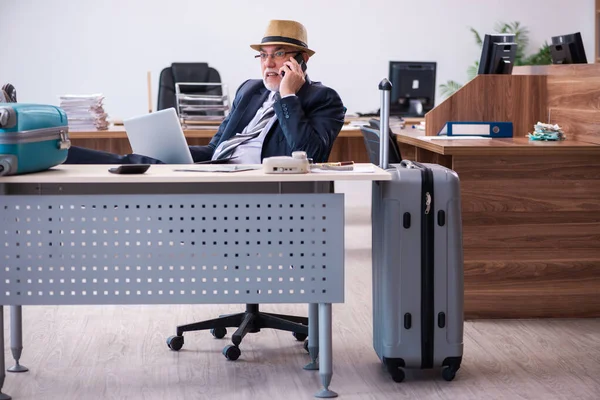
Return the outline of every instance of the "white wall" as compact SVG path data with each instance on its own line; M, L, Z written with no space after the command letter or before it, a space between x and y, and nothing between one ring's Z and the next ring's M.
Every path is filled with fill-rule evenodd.
M219 71L224 82L228 83L231 97L244 79L260 77L260 66L248 44L260 41L269 19L295 19L307 26L309 46L317 52L309 62L309 75L338 91L350 112L376 110L379 105L378 82L388 75L388 61L438 61L438 84L450 79L465 82L467 67L480 56L469 29L470 25L482 33L491 32L497 21L520 21L530 29L531 44L528 53L554 35L581 31L589 61L594 62L594 0L418 0L337 0L253 1L220 0L206 1L162 0L0 0L0 82L11 82L17 87L20 101L58 104L58 95L68 93L105 93L105 109L112 117L125 118L147 111L146 71L152 71L154 107L160 70L174 61L207 61Z

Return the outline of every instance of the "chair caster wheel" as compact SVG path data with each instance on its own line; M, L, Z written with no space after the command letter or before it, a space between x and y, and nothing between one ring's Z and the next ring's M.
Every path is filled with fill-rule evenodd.
M175 351L179 351L183 346L184 342L184 337L182 336L170 336L167 340L167 344L170 349Z
M303 347L306 352L309 352L309 344L308 340L305 340L303 344Z
M225 337L227 333L227 332L226 328L214 328L210 330L211 335L217 339L221 339Z
M231 361L235 361L240 357L241 353L240 348L234 345L229 345L224 348L222 352L225 357L229 360Z
M455 368L449 367L444 367L442 371L442 376L445 381L450 381L454 380L457 370L456 372Z
M308 336L308 335L301 333L293 332L293 336L295 337L297 341L304 341Z

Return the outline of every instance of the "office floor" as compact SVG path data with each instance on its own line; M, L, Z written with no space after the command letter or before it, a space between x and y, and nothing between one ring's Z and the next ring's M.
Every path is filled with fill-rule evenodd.
M213 339L208 332L187 334L184 348L178 353L168 350L164 339L173 334L176 325L241 310L243 305L224 306L32 307L24 309L24 351L22 363L31 369L29 373L7 376L4 388L15 400L170 399L311 399L320 386L318 373L300 369L308 360L308 355L289 333L266 330L246 337L241 346L243 356L236 362L229 362L220 354L232 332L223 340ZM479 321L466 323L464 363L454 382L444 382L437 373L407 374L407 380L400 384L394 383L377 360L372 344L370 249L369 187L357 183L337 187L347 194L346 303L334 305L334 374L332 387L345 399L598 399L600 390L600 319L560 320ZM306 307L299 305L267 305L262 308L273 312L306 314ZM6 329L7 360L11 360Z

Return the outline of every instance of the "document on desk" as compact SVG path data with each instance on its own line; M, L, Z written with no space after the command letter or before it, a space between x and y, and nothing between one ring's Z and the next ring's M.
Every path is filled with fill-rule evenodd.
M263 167L257 166L230 165L219 165L217 166L206 165L202 166L196 166L192 168L188 168L176 169L173 171L180 172L240 172L260 169Z
M477 136L419 136L416 138L424 140L488 140L493 139L489 137Z
M311 173L331 173L337 174L360 173L374 173L375 169L373 165L354 165L352 170L335 170L329 169L311 168Z

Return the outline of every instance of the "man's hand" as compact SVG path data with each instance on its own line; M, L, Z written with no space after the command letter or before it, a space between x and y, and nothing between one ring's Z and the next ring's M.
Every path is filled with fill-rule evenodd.
M290 60L285 62L283 66L280 68L279 73L283 71L286 73L282 80L280 84L280 93L281 97L297 93L297 92L302 86L305 82L305 75L300 66L298 62L292 57L290 57Z

